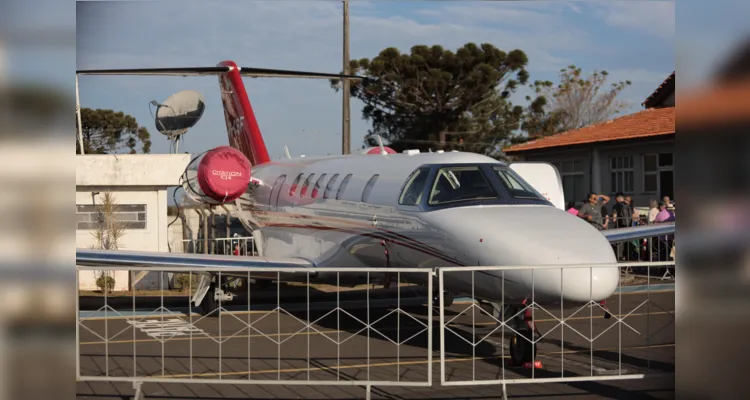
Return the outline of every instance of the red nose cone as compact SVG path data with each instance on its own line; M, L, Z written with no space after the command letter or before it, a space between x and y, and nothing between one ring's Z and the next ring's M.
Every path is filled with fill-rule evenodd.
M201 189L206 195L215 200L222 203L232 201L240 197L247 189L251 179L250 162L240 151L229 146L222 146L213 149L206 153L198 167L198 183Z

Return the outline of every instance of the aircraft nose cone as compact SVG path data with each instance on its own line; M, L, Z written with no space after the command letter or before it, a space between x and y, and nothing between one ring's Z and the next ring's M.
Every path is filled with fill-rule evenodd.
M442 224L452 223L444 228L453 232L454 240L464 244L467 265L477 265L477 260L481 260L481 265L494 266L572 266L567 268L525 268L514 271L506 271L505 276L513 274L516 280L524 282L529 294L533 290L537 301L556 301L575 302L600 301L612 295L619 284L619 271L613 249L605 237L585 221L561 210L547 206L491 207L465 207L449 210L453 216L447 215ZM606 267L589 268L585 265L610 265ZM499 270L492 275L500 275Z
M565 303L585 303L591 301L598 302L606 299L613 295L619 285L620 274L618 266L584 266L580 267L556 268L534 271L534 292L539 295L541 301L561 301Z

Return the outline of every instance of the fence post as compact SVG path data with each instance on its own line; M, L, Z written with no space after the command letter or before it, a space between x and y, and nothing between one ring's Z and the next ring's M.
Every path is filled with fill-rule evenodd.
M135 394L134 395L133 400L145 400L145 396L142 390L142 382L134 382L133 385L135 390Z

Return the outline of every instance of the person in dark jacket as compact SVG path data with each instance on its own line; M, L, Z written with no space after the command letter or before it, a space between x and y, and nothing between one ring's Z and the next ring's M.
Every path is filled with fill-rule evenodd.
M622 228L631 226L632 222L632 209L630 205L625 201L625 197L623 193L619 192L616 195L616 203L613 207L612 211L613 211L612 217L615 222L615 228Z
M612 219L614 220L615 228L623 228L631 226L632 220L632 210L629 204L625 201L625 197L623 193L619 192L615 195L616 203L613 207ZM627 260L627 255L631 254L631 244L628 242L617 244L617 255L619 260Z

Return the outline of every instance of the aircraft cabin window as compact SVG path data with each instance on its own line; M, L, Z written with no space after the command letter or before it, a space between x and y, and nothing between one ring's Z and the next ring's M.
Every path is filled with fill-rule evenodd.
M340 185L337 192L336 197L337 200L340 200L342 195L344 192L353 174L349 174L345 176Z
M367 183L363 191L363 193L361 199L362 202L367 202L367 198L368 199L373 187L377 181L379 177L378 173L377 175L373 175Z
M506 189L513 198L522 198L546 200L543 196L541 196L538 192L511 169L507 167L493 167Z
M294 194L301 179L303 175L304 174L299 174L295 179L290 187L289 196L294 196Z
M498 198L498 194L479 167L475 166L456 166L454 167L446 167L440 169L432 186L428 204L433 205L451 203L461 201L492 199Z
M300 197L304 197L311 182L313 177L316 175L314 174L310 174L305 181L303 185L300 193Z
M269 204L273 204L274 198L274 194L275 194L277 198L281 190L284 179L285 181L286 175L280 175L274 183L271 192L269 196Z
M324 199L327 199L329 196L329 194L338 178L339 174L334 174L331 178L326 186L326 188L323 195Z
M422 194L429 174L429 168L420 168L413 172L407 180L407 182L399 198L399 204L402 205L414 206L420 203Z
M311 195L312 198L316 198L323 181L327 175L327 174L323 173L320 177L316 182Z

